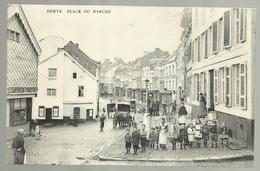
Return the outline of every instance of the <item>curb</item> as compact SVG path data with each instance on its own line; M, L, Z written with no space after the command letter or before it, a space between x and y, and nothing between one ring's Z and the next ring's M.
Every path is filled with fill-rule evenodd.
M240 155L234 155L215 157L210 157L192 158L184 158L182 159L178 158L172 159L174 158L166 158L162 159L158 158L149 158L137 159L131 158L127 159L123 158L109 157L98 155L98 159L101 161L133 161L150 162L205 162L222 161L226 161L243 160L252 160L254 159L254 155L252 154L244 154Z

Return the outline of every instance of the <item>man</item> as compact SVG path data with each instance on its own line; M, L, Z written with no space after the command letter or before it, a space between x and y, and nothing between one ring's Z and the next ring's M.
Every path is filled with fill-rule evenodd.
M104 113L103 113L100 118L100 132L102 132L103 131L105 118Z
M14 138L12 143L12 147L14 151L14 164L24 164L25 149L24 146L24 130L22 129L18 129L17 133L18 135Z

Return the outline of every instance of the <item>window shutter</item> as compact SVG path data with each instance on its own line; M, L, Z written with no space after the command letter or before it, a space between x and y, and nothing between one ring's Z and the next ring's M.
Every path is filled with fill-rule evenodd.
M215 104L218 104L218 70L214 70L214 98Z
M218 25L217 21L213 23L213 53L219 52L218 51Z
M231 11L229 10L230 11L226 11L224 14L224 47L227 48L231 46Z
M226 91L226 106L229 106L230 107L232 103L232 98L231 100L232 95L231 90L232 86L232 82L231 78L232 72L231 74L232 69L231 66L227 66L229 67L226 67L226 84L225 82L226 88L225 87Z
M246 62L241 64L240 65L240 105L242 109L246 109L247 107L247 67Z
M246 39L246 9L240 9L240 40L239 38L240 42L244 42Z

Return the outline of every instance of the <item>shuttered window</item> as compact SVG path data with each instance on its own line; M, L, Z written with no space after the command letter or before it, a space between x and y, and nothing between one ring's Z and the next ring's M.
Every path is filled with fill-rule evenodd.
M218 22L218 50L222 50L223 48L223 18L220 18Z
M235 29L236 27L235 32L236 44L240 42L240 11L241 10L237 9L235 11Z
M231 104L231 96L232 98L231 93L231 86L232 88L231 81L231 67L226 67L226 106L231 106L232 102Z
M198 48L198 63L201 59L201 55L200 50L201 52L201 45L200 47L201 41L201 36L199 36L198 39L198 46L197 44Z
M205 33L205 58L209 57L208 56L208 30L206 30Z
M240 64L240 105L242 109L246 109L247 105L246 94L247 96L247 68L246 63L242 63L244 64Z
M215 70L214 73L214 98L215 104L218 104L218 70Z
M230 11L226 11L224 14L224 47L230 47L231 45L231 15Z
M246 40L246 9L240 9L240 42L242 42Z
M213 23L213 53L216 53L218 50L218 26L217 21Z

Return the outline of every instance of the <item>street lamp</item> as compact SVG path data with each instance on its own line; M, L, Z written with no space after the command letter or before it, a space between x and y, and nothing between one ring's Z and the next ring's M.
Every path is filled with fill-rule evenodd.
M148 88L149 80L147 79L145 80L146 92L146 112L148 112Z

